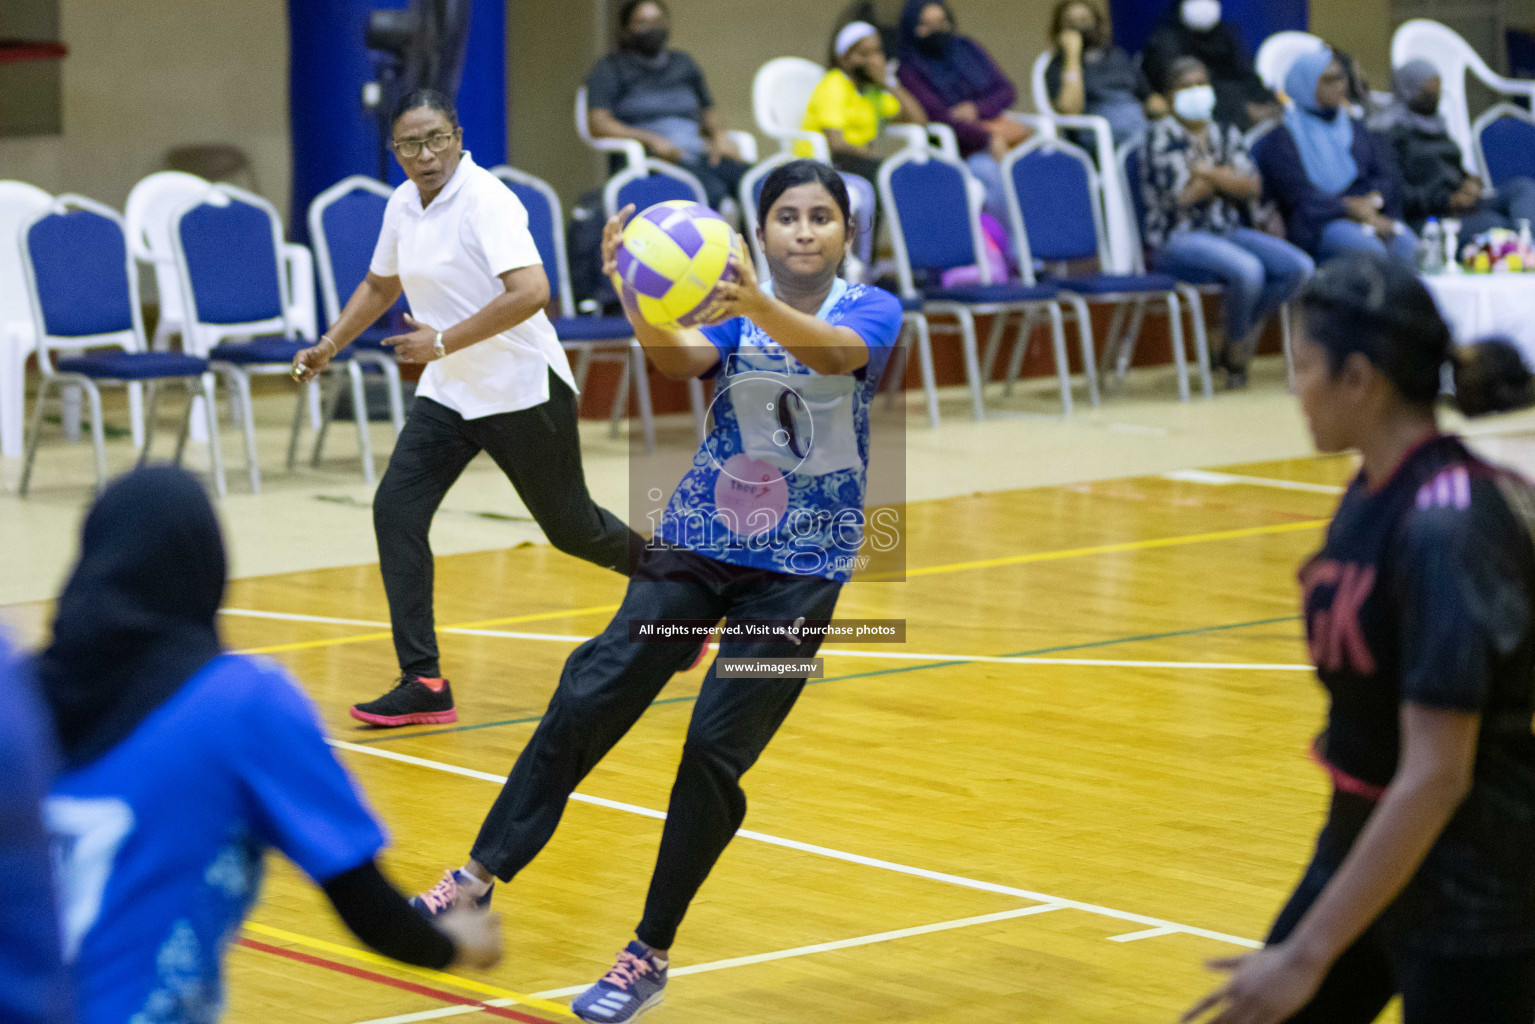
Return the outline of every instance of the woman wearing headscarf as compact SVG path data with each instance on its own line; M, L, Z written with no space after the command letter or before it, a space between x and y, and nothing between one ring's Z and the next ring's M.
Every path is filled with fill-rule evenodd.
M811 95L801 128L826 135L834 167L876 182L880 160L873 147L883 125L890 121L925 124L927 119L920 105L892 74L886 60L878 28L867 22L857 20L841 27L832 40L827 71ZM813 156L808 142L796 143L796 156Z
M1460 218L1463 238L1496 228L1515 228L1520 219L1535 221L1535 181L1525 177L1514 178L1493 191L1477 176L1465 171L1463 151L1449 134L1445 120L1438 112L1442 80L1436 68L1426 60L1416 59L1394 70L1395 100L1370 127L1386 137L1402 182L1404 217L1416 230L1429 218Z
M999 165L1009 150L1027 140L1033 132L1025 125L1004 115L1016 98L1016 88L977 41L957 33L955 20L948 4L937 0L908 0L900 21L899 80L923 107L929 120L948 124L954 131L962 154L974 176L986 187L986 211L1004 223L1007 218L1005 192Z
M1194 56L1207 68L1217 99L1214 117L1216 122L1233 124L1245 132L1253 125L1279 116L1280 109L1275 98L1255 73L1252 61L1236 26L1222 19L1222 6L1219 0L1183 0L1173 4L1148 42L1143 59L1144 72L1153 89L1164 93L1168 87L1167 75L1177 57Z
M385 841L380 827L326 742L315 708L288 674L271 662L224 652L215 622L227 578L224 546L212 506L196 479L174 467L151 467L120 478L100 496L84 524L80 558L58 603L52 642L31 665L54 722L63 765L44 810L56 844L65 958L73 967L79 1024L114 1024L151 1018L171 1024L204 1024L216 1018L222 1005L221 955L258 894L264 850L277 847L320 884L347 926L373 949L409 963L439 969L456 962L483 969L500 959L500 936L495 918L469 912L428 923L385 879L374 862Z
M1382 148L1362 124L1351 117L1346 104L1347 80L1340 63L1329 49L1298 57L1286 78L1285 90L1291 102L1282 123L1260 140L1254 151L1268 196L1277 203L1285 219L1289 240L1322 262L1343 252L1364 250L1412 264L1418 239L1400 220L1401 209L1394 176Z

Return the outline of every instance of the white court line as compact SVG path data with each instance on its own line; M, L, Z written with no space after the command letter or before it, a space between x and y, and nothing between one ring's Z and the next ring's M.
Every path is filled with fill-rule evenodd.
M1339 486L1218 472L1190 469L1161 474L1163 479L1216 486L1245 485L1334 495L1343 493L1345 488Z
M1045 666L1207 670L1312 672L1313 666L1306 664L1197 662L1075 659L894 652L875 650L821 649L817 656L915 661L954 662ZM447 627L438 631L447 634L570 643L582 643L592 638L585 636ZM388 623L237 609L222 609L223 613L240 616L390 628Z
M1251 671L1314 671L1314 666L1304 664L1193 662L1079 659L927 654L824 649L818 655L829 656L894 659L899 660L942 661L1051 666L1240 670Z
M1051 912L1062 908L1054 905L1039 904L1032 906L927 925L918 926L764 953L725 959L671 969L668 977L693 975L880 943L916 936L994 923ZM365 1021L358 1024L412 1024L416 1022L481 1012L479 1008L472 1006L456 1006ZM578 994L590 987L589 983L537 993L529 998L556 999ZM485 1000L485 1005L497 1007L515 1005L510 999Z
M1120 943L1125 943L1164 936L1176 933L1177 928L1161 927L1142 930L1109 937L1108 941Z
M1063 909L1074 909L1095 915L1143 925L1149 928L1169 928L1167 934L1184 933L1249 948L1260 948L1261 943L1237 936L1148 916L1028 890L873 858L741 828L736 835L742 838L833 859L975 890L1007 895ZM505 777L432 760L332 739L327 742L336 748L495 783L504 783ZM574 792L572 800L660 820L665 820L666 812Z
M389 629L390 623L346 618L339 618L290 613L284 613L226 607L219 610L221 614L245 617L326 624L353 625Z

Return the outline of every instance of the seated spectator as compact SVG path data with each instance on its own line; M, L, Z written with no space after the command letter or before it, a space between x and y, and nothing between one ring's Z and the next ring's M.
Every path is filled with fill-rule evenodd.
M1348 104L1357 119L1362 120L1373 130L1372 119L1378 117L1381 112L1363 67L1352 55L1335 47L1333 51L1342 68L1347 82L1346 95Z
M1321 262L1346 251L1363 250L1413 263L1417 238L1400 220L1401 211L1393 174L1380 142L1347 112L1347 80L1340 63L1328 49L1298 57L1285 79L1285 90L1292 103L1283 120L1257 144L1255 153L1268 195L1278 203L1290 240Z
M670 15L662 0L629 0L619 9L620 41L618 51L599 60L588 77L588 126L593 137L639 140L651 155L678 165L693 173L705 187L710 205L717 208L725 198L734 196L747 167L720 122L702 70L686 52L667 48Z
M1100 116L1108 120L1116 147L1141 135L1148 123L1147 101L1153 98L1148 84L1130 56L1121 48L1112 44L1104 13L1088 0L1064 0L1056 7L1050 32L1055 44L1054 55L1046 70L1046 87L1054 109L1060 114ZM1158 117L1166 113L1165 103L1158 95L1150 112Z
M1315 268L1312 258L1288 242L1243 226L1242 210L1257 201L1262 186L1240 130L1213 121L1215 95L1204 66L1193 58L1180 58L1168 72L1173 113L1152 123L1140 163L1146 211L1144 242L1155 251L1155 269L1193 283L1218 281L1223 284L1227 334L1221 356L1229 388L1245 387L1248 365L1267 317L1292 296Z
M1007 221L1005 193L999 162L1009 150L1027 140L1033 132L1025 125L1004 115L1017 96L1013 85L980 43L957 33L955 20L947 4L938 0L908 0L900 21L899 80L919 102L930 120L947 124L955 131L962 157L986 191L985 210L1002 223Z
M1265 87L1257 75L1237 27L1221 20L1220 0L1182 0L1173 5L1148 42L1143 59L1144 72L1152 88L1165 94L1169 87L1168 75L1174 61L1181 56L1195 56L1206 68L1217 98L1214 117L1217 122L1233 124L1245 132L1255 124L1279 117L1282 111L1273 93Z
M886 54L898 52L900 42L898 24L901 11L904 5L903 0L850 0L839 14L835 24L839 28L855 21L862 21L876 26L880 33L882 48Z
M835 167L876 182L880 160L873 147L883 125L890 120L924 125L927 119L923 109L888 69L877 27L862 21L847 24L837 33L831 46L829 69L812 94L801 128L826 135ZM797 143L796 154L803 157L813 156L809 142Z
M1460 219L1463 239L1497 228L1517 229L1519 219L1535 221L1535 182L1526 177L1512 179L1496 190L1488 189L1479 177L1465 171L1461 148L1449 134L1444 118L1438 115L1441 79L1433 65L1419 58L1394 71L1395 100L1370 127L1386 136L1402 182L1404 219L1418 231L1429 217Z

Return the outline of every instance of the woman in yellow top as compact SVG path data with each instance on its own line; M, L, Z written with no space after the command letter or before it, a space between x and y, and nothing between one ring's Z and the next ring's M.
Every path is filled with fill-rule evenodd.
M883 125L890 120L924 125L928 118L919 103L897 82L893 67L887 65L878 29L866 22L854 21L839 30L831 47L829 69L810 97L802 129L826 135L835 168L875 181L880 161L872 147ZM812 155L809 143L797 143L796 154L807 157Z

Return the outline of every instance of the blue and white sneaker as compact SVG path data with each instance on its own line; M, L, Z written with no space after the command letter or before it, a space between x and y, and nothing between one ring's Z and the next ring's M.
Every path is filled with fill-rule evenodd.
M433 888L410 899L409 904L427 919L435 918L455 909L469 908L482 909L489 905L494 888L494 880L482 896L474 897L466 887L474 881L460 869L445 871L443 877Z
M579 1019L597 1024L619 1024L633 1020L662 1002L665 992L667 966L640 942L632 941L618 955L616 964L604 977L575 1000L571 1009Z

